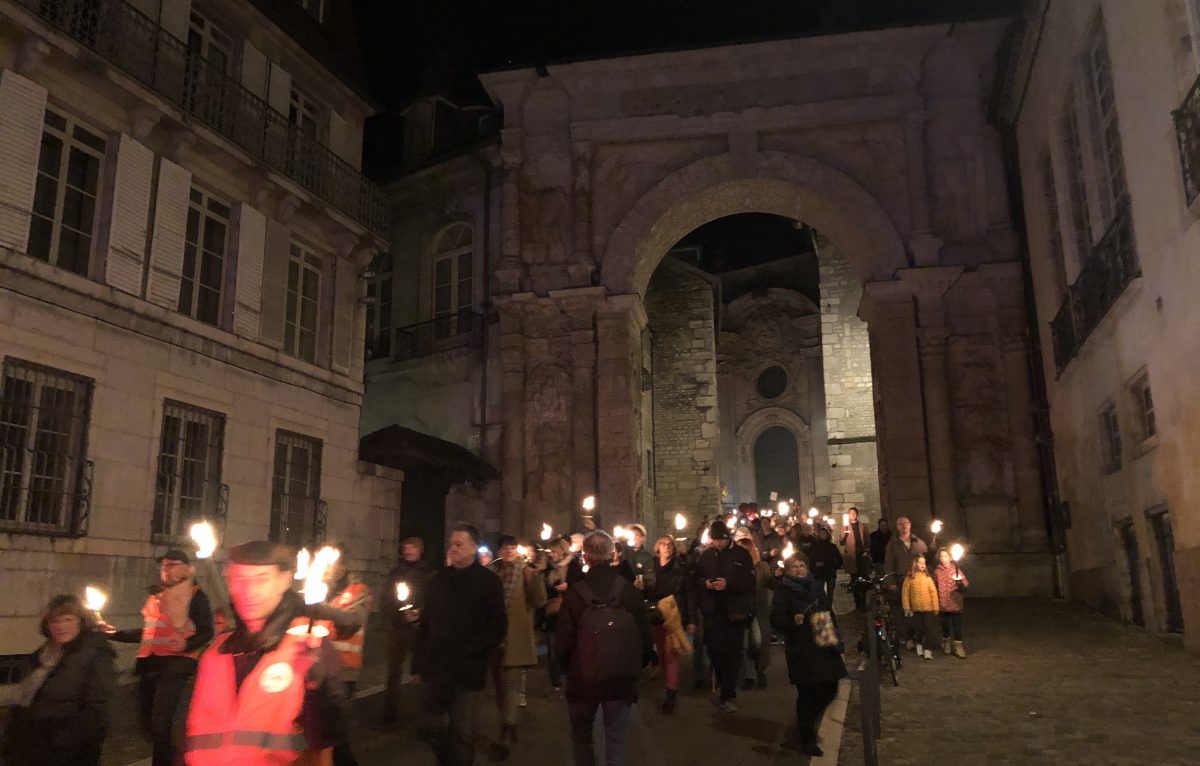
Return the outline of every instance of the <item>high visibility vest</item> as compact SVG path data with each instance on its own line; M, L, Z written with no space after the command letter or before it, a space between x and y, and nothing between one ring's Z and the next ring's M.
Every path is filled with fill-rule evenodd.
M182 630L175 627L161 608L161 598L156 594L148 597L141 611L143 618L143 629L137 657L142 658L153 656L184 656L197 659L203 650L199 648L189 652L180 651L170 648L177 638L185 640L196 633L195 625L189 620ZM200 586L192 586L193 599Z
M344 638L336 632L332 634L332 644L337 651L344 667L350 669L359 669L362 665L365 634L365 625L349 636ZM365 584L359 583L351 583L331 603L335 608L346 609L361 598L369 598L369 590Z
M219 637L201 658L188 715L183 749L186 766L324 766L331 763L331 749L309 750L300 721L308 673L315 663L319 653L306 647L307 636L286 634L279 645L261 658L239 688L232 655L219 653L220 648L231 634L227 633ZM307 626L308 618L294 619L290 627Z

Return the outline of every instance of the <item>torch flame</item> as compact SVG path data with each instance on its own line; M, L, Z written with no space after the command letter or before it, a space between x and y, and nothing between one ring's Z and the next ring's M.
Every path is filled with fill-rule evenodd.
M961 560L965 553L965 547L958 543L952 545L950 550L953 561L957 562Z
M517 545L517 552L519 557L524 558L528 558L530 553L530 549L526 546L522 545Z
M328 585L325 581L330 568L338 559L340 555L338 550L329 546L319 549L309 565L303 591L305 603L309 605L323 603L328 596Z
M816 518L819 514L818 508L811 507L808 512L808 516L811 518Z
M931 522L930 529L934 535L940 534L943 528L943 523L940 519L936 519Z
M677 531L683 531L687 525L687 521L685 516L681 513L676 513L674 520L674 526Z
M402 603L407 601L409 597L409 587L406 582L398 582L396 586L396 597L398 601Z
M87 608L94 612L98 612L105 606L108 597L103 592L96 588L88 585L85 589L85 599Z
M191 526L189 532L190 537L197 546L197 550L195 555L197 559L206 559L212 556L217 547L217 541L215 533L211 524L206 521L196 523Z
M311 559L311 555L307 548L302 548L297 554L297 564L294 576L294 580L303 580L307 578Z
M623 526L618 525L613 528L613 532L612 537L616 540L624 539L626 536L626 531Z
M583 499L581 504L583 509L590 512L594 510L596 506L596 500L594 496L590 495Z
M792 557L795 551L794 547L791 541L789 541L782 551L778 566L782 568L785 564L786 560Z
M842 523L844 527L848 527L850 523L849 518L849 513L844 513L842 517Z
M787 514L789 509L789 504L785 501L780 501L777 506L777 511L781 516Z
M540 536L541 540L545 541L549 541L553 534L553 530L551 526L547 523L543 522Z
M702 531L700 539L701 545L707 545L711 542L710 531L707 527Z
M581 548L581 544L573 540L570 545L569 551L573 553L578 553Z

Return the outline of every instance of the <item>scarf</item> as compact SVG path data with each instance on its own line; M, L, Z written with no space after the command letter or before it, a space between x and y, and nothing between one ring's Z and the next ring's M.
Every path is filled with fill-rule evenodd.
M16 706L23 708L29 708L43 685L49 676L61 661L64 655L63 646L48 641L35 655L38 662L38 667L29 673L22 682L18 690L15 702Z
M782 579L782 584L791 594L793 612L803 614L820 607L820 593L811 574L798 578L786 574Z

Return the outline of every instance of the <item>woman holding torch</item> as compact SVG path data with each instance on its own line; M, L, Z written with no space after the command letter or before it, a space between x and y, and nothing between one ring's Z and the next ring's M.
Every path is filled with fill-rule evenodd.
M498 558L490 568L499 576L504 590L507 619L507 634L493 667L496 692L501 721L500 748L506 748L505 743L515 743L517 739L516 727L522 677L524 670L537 664L534 623L534 612L546 604L545 581L541 574L530 567L528 558L521 555L516 537L503 534L498 543Z
M858 580L869 578L874 567L869 554L869 530L866 524L860 521L858 509L852 506L843 517L843 530L840 542L843 552L843 563L845 571L850 575L856 608L860 611L865 610L865 590L860 587L853 587Z
M970 584L959 566L964 550L961 545L956 544L950 548L942 547L937 552L938 565L934 574L939 600L939 615L941 624L943 653L962 659L966 657L962 636L962 615L964 604L964 592Z

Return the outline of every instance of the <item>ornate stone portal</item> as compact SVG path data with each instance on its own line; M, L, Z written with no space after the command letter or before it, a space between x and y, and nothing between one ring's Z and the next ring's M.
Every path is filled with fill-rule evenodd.
M830 458L830 469L806 477L812 495L858 504L870 515L909 516L921 531L935 514L947 524L942 540L963 539L969 544L977 592L1049 594L1053 586L1032 433L1019 263L1008 211L997 139L983 113L1002 22L931 26L549 66L548 76L526 69L486 74L480 80L504 111L501 257L492 278L502 382L502 529L531 534L546 520L557 529L577 529L579 500L595 493L604 526L637 520L662 531L678 509L648 485L658 464L645 390L647 286L666 251L694 227L729 214L758 211L787 216L816 228L845 261L855 307L869 334L856 368L838 373L865 383L818 428L798 416L808 452ZM737 467L717 459L716 372L699 363L683 394L692 399L694 434L686 448L696 478L674 488L715 506L719 483L737 479ZM758 318L748 353L766 356L796 331ZM878 460L878 500L856 489L867 457ZM822 345L839 330L821 305ZM827 388L829 379L800 372L808 386ZM771 97L744 99L751 86ZM712 508L686 508L693 517Z

